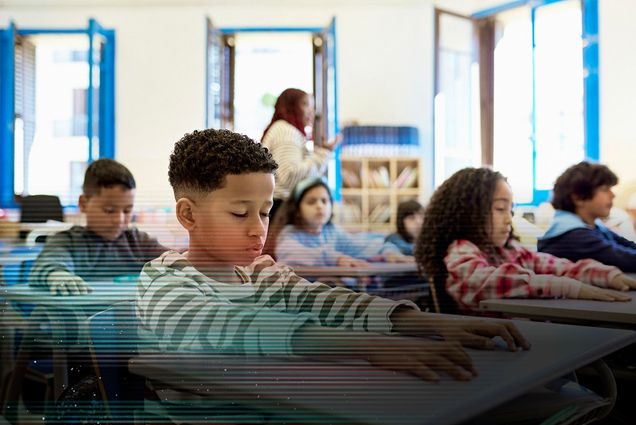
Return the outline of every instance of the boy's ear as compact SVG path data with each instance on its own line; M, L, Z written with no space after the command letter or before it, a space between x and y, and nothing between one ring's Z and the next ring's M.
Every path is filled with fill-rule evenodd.
M185 229L189 231L194 229L196 222L194 211L195 205L191 199L187 198L180 198L176 204L176 214L177 218L180 223Z
M80 211L80 212L85 213L86 211L87 204L88 200L88 198L85 194L81 194L79 197L78 204Z

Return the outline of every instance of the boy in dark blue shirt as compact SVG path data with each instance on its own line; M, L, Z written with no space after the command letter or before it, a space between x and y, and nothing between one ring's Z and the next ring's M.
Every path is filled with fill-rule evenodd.
M636 272L636 244L616 234L602 224L601 219L609 215L615 194L611 190L618 182L618 177L605 165L589 163L584 161L569 168L557 179L554 187L552 204L556 210L554 220L550 228L538 242L538 250L574 261L589 258L620 268L624 272Z

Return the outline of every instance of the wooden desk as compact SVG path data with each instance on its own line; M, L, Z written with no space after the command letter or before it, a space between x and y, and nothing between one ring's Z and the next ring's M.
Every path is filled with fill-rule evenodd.
M469 350L480 375L470 382L458 382L446 378L436 384L423 381L411 376L374 368L363 362L347 363L321 362L306 360L286 360L269 358L196 354L167 354L143 355L130 360L130 370L175 389L189 392L204 397L225 398L256 407L295 421L308 423L405 424L438 424L451 425L476 416L636 341L636 333L631 331L549 324L521 321L515 323L533 345L531 351L512 353L503 350L489 351Z
M545 320L554 320L571 323L599 325L610 327L635 329L636 325L636 291L630 291L632 300L628 302L609 302L567 299L493 299L480 301L480 311L497 312L512 316L523 317Z
M375 276L388 277L392 276L417 273L417 265L414 263L371 263L366 267L349 267L327 266L316 266L312 267L304 266L297 266L293 267L296 274L302 277L308 278L329 277L364 277Z

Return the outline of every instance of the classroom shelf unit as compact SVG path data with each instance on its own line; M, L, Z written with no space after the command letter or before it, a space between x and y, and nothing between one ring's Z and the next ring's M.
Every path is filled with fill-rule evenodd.
M337 216L339 224L351 231L367 231L389 233L395 230L396 224L397 207L400 202L420 197L420 186L421 167L420 158L414 157L392 157L388 158L370 157L344 156L340 158L341 178L341 202Z

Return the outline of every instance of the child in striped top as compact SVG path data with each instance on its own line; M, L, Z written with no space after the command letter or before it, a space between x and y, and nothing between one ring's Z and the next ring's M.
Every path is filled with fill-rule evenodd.
M224 130L209 129L188 134L177 142L170 159L169 178L175 194L177 219L189 232L189 248L184 254L171 251L146 264L141 274L136 305L142 333L163 349L207 349L224 352L287 356L292 355L361 358L378 367L410 373L423 379L436 380L440 371L460 380L469 380L475 373L471 360L461 345L486 348L495 346L492 337L501 336L510 349L528 348L528 344L512 323L451 319L421 312L409 301L394 301L307 281L295 275L291 268L276 264L270 256L260 256L268 230L268 213L272 203L276 165L268 150L247 137ZM419 338L427 336L440 336L444 341Z
M426 210L420 236L416 241L415 255L421 270L433 280L441 310L448 313L459 309L464 312L477 312L481 300L492 298L553 298L558 297L610 301L626 301L631 298L625 294L607 289L623 291L636 288L636 281L621 272L618 268L604 265L591 259L580 260L576 263L544 253L537 253L523 248L512 235L512 192L504 177L499 173L486 168L466 168L457 172L442 184L434 193Z

